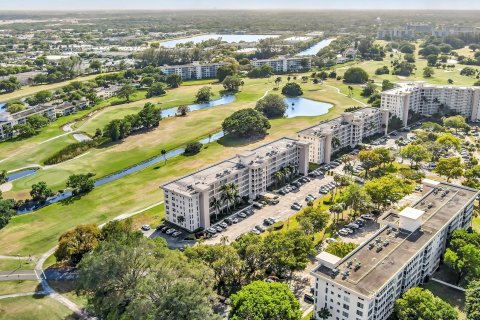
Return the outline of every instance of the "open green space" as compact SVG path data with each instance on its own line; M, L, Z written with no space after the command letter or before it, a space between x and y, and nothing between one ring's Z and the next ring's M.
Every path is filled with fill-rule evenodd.
M22 259L0 259L0 271L22 270L26 270L33 269L34 267L34 262L28 260Z
M77 317L73 316L71 311L69 309L50 297L32 297L28 296L26 297L20 297L4 299L0 299L0 320L9 320L13 319L20 320L42 320L47 319L51 320L58 319L76 319Z
M460 320L466 319L466 316L464 312L465 306L465 296L464 292L454 289L439 283L433 281L429 281L429 282L421 286L431 291L434 295L439 297L454 307L457 311L459 315Z
M39 286L39 282L35 280L19 280L17 281L0 281L0 295L5 295L19 293L36 292Z

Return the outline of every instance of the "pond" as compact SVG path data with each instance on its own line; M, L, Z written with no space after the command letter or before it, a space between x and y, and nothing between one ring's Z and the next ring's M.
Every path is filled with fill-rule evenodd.
M271 35L249 34L209 34L205 35L201 35L178 39L164 41L160 43L161 46L169 48L174 48L178 44L183 44L188 42L199 43L211 39L217 39L221 38L223 42L224 41L229 43L248 42L257 42L260 40L268 38L273 38L280 37L277 35Z
M312 46L309 48L302 51L295 55L298 56L305 56L316 55L319 51L325 47L326 47L336 38L331 38L333 39L325 39Z
M328 103L316 101L300 97L288 97L284 99L288 106L286 113L287 118L291 118L303 116L316 116L326 114L333 105Z
M221 105L223 105L231 103L235 101L235 96L233 95L225 95L218 99L210 101L211 102L196 104L188 105L188 106L191 112L192 111L200 110ZM171 108L162 110L161 115L162 113L162 117L168 117L175 116L177 112L178 108L179 107L175 107Z
M7 174L7 182L10 182L21 178L35 174L39 169L40 168L29 168L27 169L20 170L10 173L11 174Z
M186 150L183 147L174 149L166 153L165 156L159 155L147 160L110 175L100 178L95 181L95 187L101 186L119 179L142 170L148 167L182 154ZM31 212L45 206L70 198L72 195L72 191L67 191L57 194L47 199L45 203L41 204L37 203L32 203L17 211L18 214L22 214ZM214 134L210 137L207 137L199 140L203 145L217 140L224 136L223 130Z

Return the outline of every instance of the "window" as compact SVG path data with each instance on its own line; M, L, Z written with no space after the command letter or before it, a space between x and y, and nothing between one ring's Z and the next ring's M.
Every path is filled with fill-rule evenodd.
M356 311L357 315L362 316L363 316L363 312L359 310Z
M361 309L363 309L364 306L363 303L357 302L357 307Z

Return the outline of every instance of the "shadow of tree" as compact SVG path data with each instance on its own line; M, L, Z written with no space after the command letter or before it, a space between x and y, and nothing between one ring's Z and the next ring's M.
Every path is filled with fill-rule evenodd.
M220 144L225 147L239 147L244 146L264 140L266 136L258 136L246 138L241 138L230 135L226 135L216 141Z

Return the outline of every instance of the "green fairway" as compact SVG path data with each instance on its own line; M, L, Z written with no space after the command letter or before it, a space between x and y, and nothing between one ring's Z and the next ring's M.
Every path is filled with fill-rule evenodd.
M46 297L32 297L28 296L26 297L22 297L3 299L0 300L0 320L9 320L13 319L18 320L43 320L47 319L51 320L60 319L64 320L67 319L76 319L72 315L72 313L69 309L52 298Z
M5 295L19 293L36 292L39 287L39 282L35 280L19 280L17 281L0 281L0 295ZM1 315L1 310L0 313Z
M34 269L34 262L24 259L4 259L0 258L0 271L24 270Z

